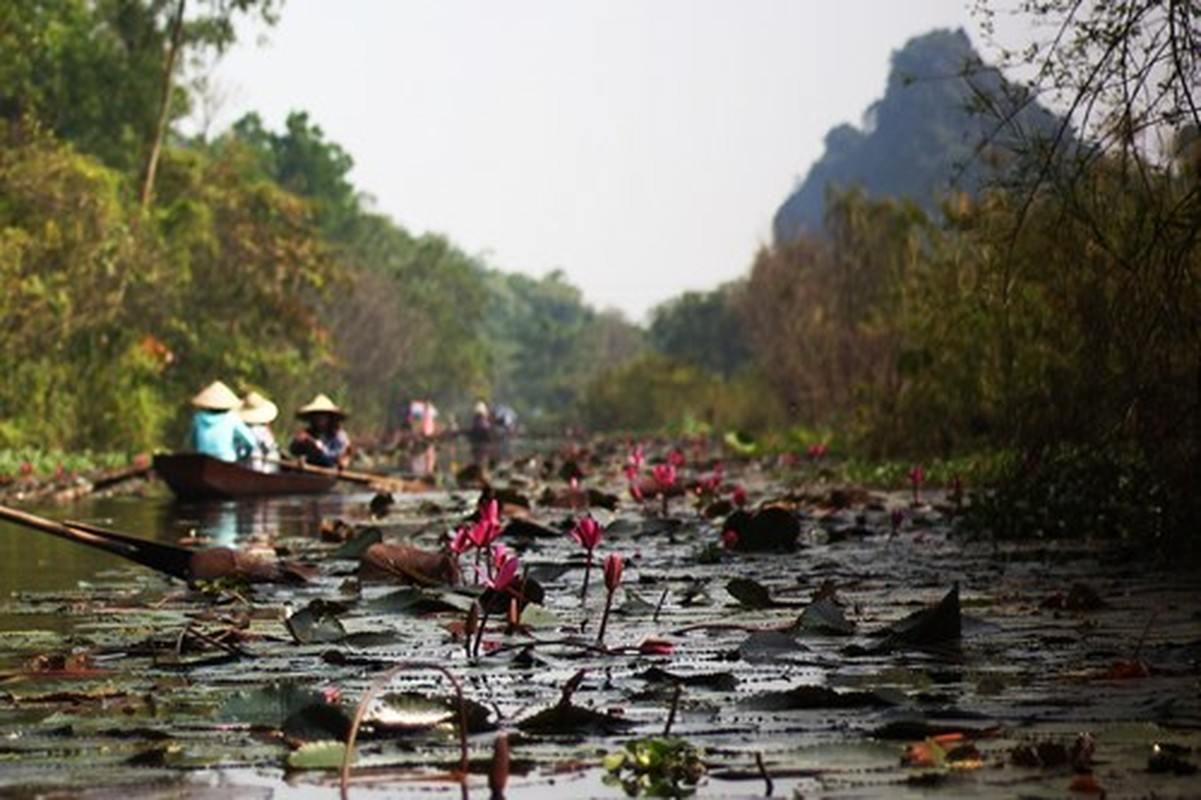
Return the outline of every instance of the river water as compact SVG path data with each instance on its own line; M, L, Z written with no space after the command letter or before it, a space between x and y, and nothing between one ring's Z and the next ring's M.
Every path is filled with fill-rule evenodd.
M84 498L72 503L26 507L21 509L50 519L86 522L138 537L171 544L184 543L194 546L233 546L253 540L315 536L323 519L339 518L352 509L361 508L372 495L358 491L338 491L322 495L179 504L163 484L153 482L137 493ZM84 588L98 580L112 579L133 570L149 574L149 570L132 566L124 559L40 532L0 520L0 596L11 601L27 593L51 593ZM63 631L70 622L69 617L57 615L35 619L6 612L0 603L0 631L35 625Z
M784 554L713 552L721 530L683 496L664 509L625 497L615 512L594 509L605 530L597 555L621 554L626 567L604 645L597 647L604 588L598 565L587 600L580 589L585 562L577 542L559 532L574 513L549 502L533 501L528 516L552 535L503 537L546 590L544 605L511 632L493 618L482 654L466 655L459 610L416 611L404 589L358 582L354 566L317 535L324 519L365 525L370 494L359 491L251 502L179 505L156 483L141 493L28 510L56 519L78 519L158 541L239 545L266 538L322 567L321 579L304 587L274 586L215 598L108 555L0 522L0 794L106 796L152 785L147 796L336 797L336 779L327 772L291 769L292 747L281 740L280 684L339 698L345 714L390 667L407 660L447 667L486 710L492 727L472 734L473 788L486 797L482 773L497 729L509 732L516 760L509 796L516 800L625 795L603 781L602 759L637 737L655 737L666 727L700 748L710 771L699 788L701 796L762 796L769 775L778 796L921 797L936 783L946 797L1063 797L1077 778L1067 762L1030 767L1014 754L1042 743L1072 748L1082 732L1096 745L1095 779L1114 796L1201 797L1195 776L1147 773L1155 746L1178 748L1186 766L1201 754L1201 587L1194 569L1136 557L1120 544L1079 542L994 544L961 539L936 507L911 508L902 496L874 496L854 508L833 509L792 475L752 464L728 467L757 503L789 503L801 521L802 547ZM360 746L355 796L460 796L439 772L457 761L455 738L441 731L396 734L377 728ZM954 648L873 650L874 634L941 597L954 582L962 588L963 636ZM402 497L381 526L389 539L429 546L473 509L475 493L466 491ZM281 612L319 602L341 605L346 636L318 642L293 641ZM959 730L980 757L923 769L904 765L901 755L931 732ZM832 589L855 630L849 636L797 628L799 608ZM576 705L598 715L538 729L530 723L558 705L573 680ZM429 671L400 676L389 685L428 698L444 696L444 683ZM759 608L744 604L731 589L732 577L758 581L780 602ZM86 653L89 670L38 670L39 658ZM540 470L518 476L533 498L563 482ZM621 470L596 468L595 484L620 492ZM216 646L229 634L239 635L232 651ZM890 520L899 507L906 517L898 529Z

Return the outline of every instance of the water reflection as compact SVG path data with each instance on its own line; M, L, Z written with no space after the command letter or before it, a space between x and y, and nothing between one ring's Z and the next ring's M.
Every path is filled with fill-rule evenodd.
M421 477L436 476L437 466L437 450L434 444L429 443L422 446L418 446L409 450L408 459L408 469L414 476Z
M257 536L268 535L278 532L280 525L281 510L279 505L265 500L242 500L176 506L175 526L187 528L185 537L203 546L218 546L235 548Z
M317 537L322 518L343 516L347 509L364 506L370 498L362 493L334 492L327 495L186 504L177 503L169 494L85 499L68 506L47 506L28 508L31 512L54 520L74 520L87 522L146 539L171 543L187 542L196 546L241 546L253 539L278 535L282 537ZM113 555L0 520L0 603L26 592L52 592L78 588L83 583L120 578L119 570L146 570Z
M333 495L281 497L175 504L167 520L168 532L178 539L193 539L198 546L220 546L238 548L252 541L280 536L317 537L323 517L341 515L346 505L365 504L368 498L360 494L338 494Z

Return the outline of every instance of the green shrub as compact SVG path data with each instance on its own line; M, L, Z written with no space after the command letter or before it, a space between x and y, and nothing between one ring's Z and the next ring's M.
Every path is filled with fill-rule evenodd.
M965 513L958 522L964 533L989 535L1001 539L1123 539L1147 544L1163 541L1170 533L1165 489L1145 462L1134 456L1105 449L1067 447L1010 459L1001 469L996 482L991 488L971 492Z

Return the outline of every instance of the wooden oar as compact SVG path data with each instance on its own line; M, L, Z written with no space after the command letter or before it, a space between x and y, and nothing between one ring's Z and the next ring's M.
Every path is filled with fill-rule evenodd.
M111 471L101 474L91 481L91 491L98 491L109 488L125 481L146 476L153 470L153 463L148 460L143 464L136 464L132 466Z
M426 491L431 486L423 481L412 481L388 475L359 472L310 464L302 460L273 459L272 461L285 469L330 476L353 483L400 492Z
M182 547L140 539L115 532L80 523L62 523L4 506L0 506L0 518L74 542L96 548L127 559L180 579L194 580L193 559L197 552Z
M267 563L230 548L218 547L196 550L138 538L81 522L58 522L0 504L0 519L107 552L188 582L237 576L255 582L302 579L308 578L307 569L293 565Z

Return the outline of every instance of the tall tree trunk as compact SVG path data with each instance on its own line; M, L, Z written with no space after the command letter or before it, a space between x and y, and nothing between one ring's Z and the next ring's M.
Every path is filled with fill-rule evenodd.
M174 69L181 46L183 30L183 22L186 0L179 0L172 22L168 50L166 55L161 89L159 113L155 133L147 159L140 201L143 210L149 209L158 162L166 132L169 116Z

